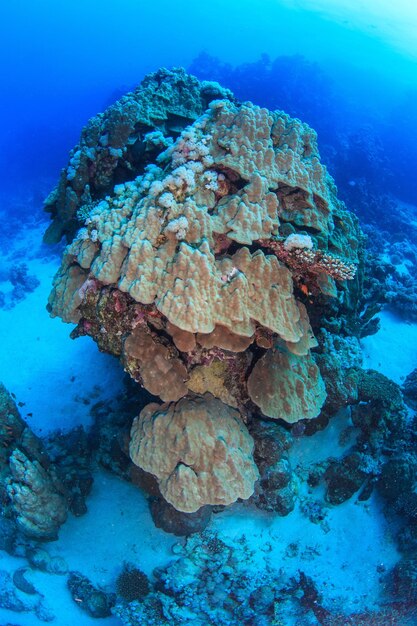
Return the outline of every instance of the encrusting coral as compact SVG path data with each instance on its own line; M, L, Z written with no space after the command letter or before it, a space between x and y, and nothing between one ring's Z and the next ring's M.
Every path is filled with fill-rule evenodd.
M322 303L331 297L345 303L351 301L349 282L359 289L355 275L362 237L356 220L337 199L335 185L320 161L315 133L305 124L279 111L272 112L249 103L241 104L217 84L201 83L181 70L161 70L147 77L142 85L89 123L47 207L55 217L46 238L76 235L65 251L49 301L50 313L78 326L71 336L91 335L102 349L119 357L131 377L160 399L173 405L148 405L132 427L132 460L157 476L163 496L181 511L194 511L206 504L226 504L251 495L258 474L252 459L252 441L244 424L258 413L290 423L318 416L326 398L325 386L311 350L317 345L308 317L316 298ZM184 443L177 439L168 456L162 452L178 420L182 420ZM169 427L163 436L154 429L170 415ZM185 450L190 441L198 452L184 463ZM193 415L209 439L199 439ZM225 442L215 429L217 424L229 432ZM215 411L215 420L201 418Z

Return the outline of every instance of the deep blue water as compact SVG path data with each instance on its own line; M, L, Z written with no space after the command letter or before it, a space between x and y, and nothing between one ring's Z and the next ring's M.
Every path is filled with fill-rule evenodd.
M324 157L341 133L362 132L364 127L380 142L392 176L391 187L406 199L415 200L417 196L415 177L417 154L413 133L417 123L415 100L417 88L417 51L410 42L407 51L398 51L377 31L378 37L353 26L348 12L336 22L311 10L290 8L277 0L193 3L182 0L174 3L164 0L158 2L79 0L57 3L52 0L17 1L2 4L0 11L1 49L0 62L2 98L0 104L0 115L3 125L0 141L0 179L2 187L56 175L66 162L69 149L76 143L80 130L87 120L114 100L114 96L137 84L145 74L162 66L182 66L204 72L204 66L194 64L197 57L203 52L232 67L222 70L208 66L205 77L218 78L232 87L238 97L271 107L284 109L310 123L318 131ZM333 171L341 185L363 168L359 158L348 173ZM292 61L295 54L303 56Z

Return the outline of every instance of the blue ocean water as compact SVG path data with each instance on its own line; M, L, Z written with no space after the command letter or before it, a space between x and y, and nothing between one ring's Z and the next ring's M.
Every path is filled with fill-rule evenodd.
M2 118L7 121L2 137L2 169L7 181L12 174L19 179L26 163L25 177L31 172L55 175L57 168L65 165L69 149L76 143L81 128L87 120L111 102L115 94L138 84L145 74L159 67L190 66L200 53L204 52L234 66L258 62L264 53L272 60L281 56L303 55L308 63L319 63L320 70L333 85L336 100L333 111L342 126L355 128L370 120L392 123L390 141L412 142L408 130L413 123L413 93L416 81L415 44L411 38L408 52L398 50L383 39L383 32L374 37L349 24L349 10L336 22L313 10L315 3L294 3L296 7L272 0L264 1L256 7L249 0L238 3L216 1L193 6L186 2L150 4L133 0L121 0L116 9L112 2L78 1L56 5L46 0L37 1L36 9L23 0L2 5ZM268 102L267 94L277 92L277 106L281 97L279 86L247 84L247 94L241 87L239 97L256 97L260 103ZM308 82L303 90L303 101L319 98L317 93L311 94ZM416 166L410 154L410 173ZM365 14L362 19L366 24L372 17ZM407 12L397 20L407 22ZM312 76L311 89L317 87ZM305 112L294 108L294 114Z
M164 625L417 625L417 451L417 106L417 9L408 1L355 3L320 0L174 2L17 0L0 6L1 132L0 142L0 404L0 626L53 624ZM157 217L163 229L141 260L144 265L157 248L173 241L173 260L179 256L194 214L178 191L178 179L189 190L200 181L198 228L217 218L212 248L220 285L224 290L251 273L238 254L267 254L288 273L291 287L286 296L298 309L284 310L285 323L298 311L317 341L292 352L299 326L271 323L278 314L268 277L249 279L245 302L254 302L244 331L241 317L207 323L215 292L191 286L184 306L172 307L126 283L133 272L138 285L145 271L132 261L123 283L100 256L106 233L119 234L115 217L142 196L166 195L160 204L171 218ZM218 491L192 507L186 483L173 496L159 471L183 435L203 396L207 401L196 450L225 438L212 426L226 404L223 428L241 427L239 443L226 442L223 453L236 474L218 473ZM290 161L275 188L267 167L257 164L257 184L232 162L233 149L257 143L238 113L255 111L244 102L268 109L276 127L285 127L273 148ZM160 85L180 84L166 99L176 113L131 124L127 106L108 123L108 108L161 68L168 68L151 79L156 102ZM154 433L147 461L128 442L145 441L150 431L129 435L134 417L152 402L170 402L160 444ZM232 194L247 203L246 191L256 196L244 221L229 213L227 229L219 230L221 209ZM228 156L218 156L209 141L218 131ZM214 118L221 105L231 115L220 132ZM206 106L195 113L188 95L194 88ZM287 409L272 409L266 398L289 397ZM220 454L216 448L202 474L210 476ZM198 464L183 452L179 473ZM247 180L269 189L261 201ZM44 211L42 205L61 177L61 186ZM336 191L318 165L320 159L337 185ZM170 439L170 421L180 420L179 432ZM262 384L274 370L278 373L264 394ZM151 293L161 288L153 268ZM317 132L318 157L312 132L293 118ZM137 244L125 244L123 260ZM200 250L196 234L189 249ZM64 249L74 239L82 248ZM150 211L144 229L154 222ZM202 322L188 323L194 313Z

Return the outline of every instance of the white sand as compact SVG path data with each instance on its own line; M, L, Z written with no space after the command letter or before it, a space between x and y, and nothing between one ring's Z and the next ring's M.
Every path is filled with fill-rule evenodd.
M73 341L68 337L74 325L64 324L60 319L51 319L46 309L53 277L58 267L58 261L35 259L28 260L29 274L34 274L41 282L39 287L11 310L0 310L0 344L1 348L0 379L9 391L15 394L17 402L25 402L21 410L22 416L36 433L43 434L57 429L68 430L80 424L86 425L90 423L89 411L94 403L114 397L120 392L123 371L116 359L99 352L94 342L89 337L81 337ZM40 230L32 231L33 241L25 239L19 241L19 245L35 251L39 248Z
M95 476L93 491L88 500L88 513L80 518L69 517L67 523L62 527L58 541L45 544L45 548L53 556L60 556L65 559L71 571L78 571L90 578L94 585L109 591L113 591L116 578L122 568L124 561L133 562L149 575L154 568L167 562L171 556L170 547L178 539L155 528L151 519L146 500L139 490L133 486L104 471L98 471ZM45 598L45 603L57 617L52 623L56 626L65 626L103 624L110 626L120 625L121 621L117 617L108 618L104 621L91 618L73 601L66 586L66 577L34 571L27 576L35 587ZM31 613L17 614L0 608L0 625L4 619L22 626L37 626L42 623ZM15 559L0 551L0 570L7 570L11 572L27 564L23 559ZM24 598L26 594L18 594Z
M364 359L363 365L364 369L374 369L382 373L399 384L403 383L404 379L413 369L417 368L417 325L404 320L388 310L384 310L378 316L381 320L381 327L377 334L366 337L361 341Z
M298 505L293 513L284 518L257 510L244 503L235 505L214 517L211 527L230 545L245 536L254 555L241 565L249 573L263 571L267 565L278 572L282 570L283 580L301 570L314 579L326 599L326 605L338 610L353 611L366 607L371 608L377 604L381 584L377 566L383 564L389 569L396 562L398 555L392 542L378 500L374 497L367 503L357 503L355 497L339 507L327 507L327 520L330 532L305 518ZM114 583L124 561L132 562L150 576L154 568L175 558L171 552L171 546L179 539L155 528L151 519L145 498L136 488L103 471L97 471L94 487L88 502L89 512L81 518L70 518L61 530L59 540L45 545L51 555L64 557L71 570L77 570L89 577L94 584L106 590L114 589ZM44 595L46 604L57 616L53 623L57 626L71 626L75 623L88 625L98 622L87 616L72 600L67 589L65 576L54 576L40 572L32 572L29 577L38 591ZM307 464L327 457L331 440L325 432L303 440L295 448L292 455L292 464ZM0 619L16 622L17 617L20 626L38 626L41 622L32 614L13 614L0 609ZM12 572L26 563L21 559L15 559L0 552L0 568ZM290 543L298 544L298 555L292 558L285 554ZM105 623L109 626L120 624L118 618L108 618Z
M216 517L213 526L224 537L238 539L243 533L250 541L250 545L258 554L255 564L258 570L269 564L276 570L282 569L285 576L295 576L299 570L312 577L325 599L325 605L336 611L353 612L365 607L377 607L381 584L377 566L383 565L389 570L399 558L396 548L390 538L388 525L382 513L381 503L375 495L367 502L358 502L354 495L350 500L338 506L324 505L326 513L326 526L313 523L304 516L298 502L294 511L288 517L281 517L259 511L244 504L235 505ZM289 454L293 468L298 468L304 473L312 464L326 459L331 455L338 457L346 450L338 444L339 433L350 424L348 411L334 418L326 430L296 441ZM286 553L289 544L298 544L298 556L290 558ZM308 488L305 482L299 486L299 498L308 496ZM323 492L319 489L314 489L309 497L318 501Z

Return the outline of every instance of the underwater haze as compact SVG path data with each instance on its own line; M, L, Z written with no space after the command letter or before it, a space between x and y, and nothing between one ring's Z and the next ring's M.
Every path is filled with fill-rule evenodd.
M0 148L0 626L93 626L415 626L417 619L417 5L410 0L241 0L208 2L117 0L13 0L0 6L1 133Z
M26 164L28 172L52 174L65 165L67 152L77 140L80 129L88 119L110 103L115 94L138 84L145 74L159 67L188 66L202 51L234 66L257 61L265 53L271 58L301 54L310 62L318 62L338 91L338 108L344 118L346 104L350 105L348 124L358 108L358 124L362 115L394 116L399 107L405 107L409 93L415 89L417 48L415 36L417 10L410 1L395 2L395 13L389 2L280 2L276 0L264 0L256 5L249 0L236 3L218 0L193 4L187 1L146 3L133 0L121 0L117 3L79 0L57 3L52 0L38 0L35 4L17 0L1 6L2 55L1 66L3 96L1 106L2 119L8 120L1 139L2 168L7 180L11 175L20 179L22 165ZM411 123L402 116L396 122ZM259 93L260 104L265 94Z

